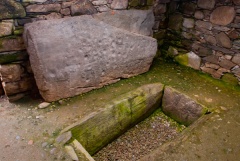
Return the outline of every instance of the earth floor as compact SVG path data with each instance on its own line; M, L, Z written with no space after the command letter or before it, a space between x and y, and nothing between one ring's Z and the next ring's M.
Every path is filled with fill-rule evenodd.
M210 118L198 123L193 129L199 129L207 132L204 136L205 140L216 140L208 143L213 145L211 146L204 145L208 148L199 146L202 150L202 154L208 155L204 152L213 150L215 155L218 153L216 145L223 146L225 150L218 151L223 155L236 150L231 148L231 144L215 144L217 139L226 139L221 137L221 133L226 133L226 131L215 132L219 138L212 134L215 128L220 129L225 129L230 131L224 136L233 136L226 141L240 143L238 135L240 131L239 123L237 115L239 113L240 101L240 88L222 82L218 80L213 79L209 76L194 70L177 65L173 63L156 60L153 64L149 72L129 79L124 79L114 84L75 97L70 99L65 99L60 102L54 102L48 107L44 109L38 109L37 105L44 101L41 99L32 99L26 98L14 103L9 103L5 98L1 98L0 103L0 127L1 131L0 136L0 161L27 161L38 160L36 161L70 160L68 156L60 149L52 144L55 138L62 129L101 107L110 100L133 89L145 84L159 82L173 87L189 96L208 107L212 114L205 116ZM189 132L190 134L184 134L184 136L195 137ZM190 153L186 153L186 156L191 156ZM155 153L151 156L154 160ZM215 121L220 118L223 121ZM230 124L222 124L228 122L229 119ZM217 119L210 119L212 117ZM235 156L239 158L240 156Z

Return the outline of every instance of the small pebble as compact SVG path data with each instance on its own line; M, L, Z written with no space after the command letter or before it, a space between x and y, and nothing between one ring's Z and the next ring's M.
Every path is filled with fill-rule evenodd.
M28 145L33 145L34 141L33 143L33 140L29 140L28 143Z
M51 104L47 102L44 102L38 105L39 110L40 109L43 109L49 106Z

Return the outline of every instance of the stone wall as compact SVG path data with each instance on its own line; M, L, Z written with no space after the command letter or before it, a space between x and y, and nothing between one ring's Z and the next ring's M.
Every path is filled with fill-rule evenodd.
M209 0L187 1L179 1L159 0L154 9L156 17L156 19L160 19L156 28L158 31L154 36L159 40L159 44L162 56L169 57L182 64L210 74L215 78L223 80L233 84L238 84L240 80L240 5L240 0Z

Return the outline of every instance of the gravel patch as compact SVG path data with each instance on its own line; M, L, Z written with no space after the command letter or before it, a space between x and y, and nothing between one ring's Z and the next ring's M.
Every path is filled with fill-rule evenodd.
M122 135L117 139L110 144L109 144L100 151L93 156L96 161L135 161L148 154L155 149L160 146L167 141L172 139L178 135L185 127L180 125L162 113L163 112L159 109L149 117L132 128Z

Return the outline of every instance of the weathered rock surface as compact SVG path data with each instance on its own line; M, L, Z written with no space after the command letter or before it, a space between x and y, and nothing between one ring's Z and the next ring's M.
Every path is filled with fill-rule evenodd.
M128 32L128 31L116 28L107 24L94 19L90 16L84 16L60 19L48 21L40 21L26 25L24 35L32 67L38 87L43 98L47 101L54 101L63 98L69 97L92 90L117 81L121 78L126 78L146 72L149 68L156 53L157 47L157 43L155 39L141 35Z
M153 34L152 28L154 24L154 16L152 10L145 11L143 10L124 10L122 11L114 11L114 14L111 13L113 12L107 12L94 15L92 16L96 19L104 22L105 23L109 24L118 28L120 28L131 32L136 33L143 35L149 36Z
M189 53L179 55L174 58L175 60L176 61L181 64L183 65L188 66L194 69L199 70L201 63L201 58L193 52L189 52Z
M72 16L83 15L91 15L97 13L97 12L96 8L92 5L92 3L87 0L79 0L75 1L73 4L72 3L70 8L71 10L71 14Z
M25 48L24 42L22 38L23 37L7 37L5 38L0 38L0 52L15 51L24 50Z
M232 61L240 66L240 54L235 54L237 55L234 55L233 59L232 60Z
M213 9L215 5L216 1L214 0L198 0L197 3L198 3L198 7L205 9Z
M216 39L219 45L221 45L223 47L227 48L231 48L232 47L232 43L229 37L223 32L220 33L216 35Z
M183 124L188 126L202 116L206 111L205 107L195 101L189 97L181 93L170 87L165 87L164 92L164 94L162 104L162 108L164 113L172 118L177 121Z
M18 64L10 64L6 65L1 65L0 68L0 74L2 78L2 81L5 82L19 81L21 79L21 75L23 72L23 71L22 67Z
M234 18L236 13L234 9L234 7L224 6L222 6L217 8L211 13L210 20L211 22L218 25L222 25L225 26L229 24L233 21Z
M114 9L127 9L128 4L128 0L113 0L111 4L111 8Z
M3 21L1 22L0 23L0 37L5 36L11 35L13 30L13 21Z
M26 11L29 12L59 12L61 8L61 5L59 4L52 4L42 5L32 4L34 5L30 5L26 7Z
M26 13L22 5L19 3L13 0L1 0L0 3L0 20L3 19L18 18L25 17L26 15Z
M161 83L145 85L134 90L117 98L107 105L100 111L92 114L73 125L62 131L71 131L74 138L80 142L90 154L93 154L124 132L130 127L137 123L150 114L158 108L161 102L163 89L163 85Z

